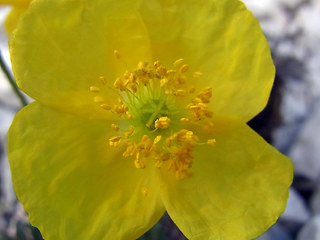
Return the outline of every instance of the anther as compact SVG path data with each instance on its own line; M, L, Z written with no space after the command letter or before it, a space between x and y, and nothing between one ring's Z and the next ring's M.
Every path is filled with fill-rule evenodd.
M93 100L95 101L93 102L99 103L103 103L105 99L103 98L105 97L99 96L95 96Z
M105 77L101 76L100 75L99 80L103 85L106 85L107 82Z
M171 120L169 119L171 118L165 117L161 117L155 121L155 128L157 129L159 128L164 129L169 127L169 124Z
M172 64L176 67L183 63L184 59L181 58L181 59L176 60L176 61Z
M117 124L111 124L112 129L117 132L121 129L120 128Z
M156 68L160 66L160 62L159 61L155 61L154 63L154 67L156 67Z
M128 120L131 120L133 118L130 112L128 111L127 110L126 115Z
M160 87L161 87L165 86L168 82L168 79L166 78L162 78L160 81Z
M138 64L138 69L143 69L147 67L149 63L146 61L142 62L141 60Z
M212 96L212 89L213 88L209 87L204 89L198 94L198 96L202 101L204 103L209 103Z
M139 169L144 169L145 167L144 161L143 163L141 160L135 160L134 163L136 168Z
M190 94L195 92L196 88L195 90L195 87L191 87L189 90L189 92Z
M148 194L148 189L146 187L142 187L141 192L144 196L147 196Z
M124 138L126 138L126 139L132 136L133 133L135 129L133 126L130 126L130 127L129 131L124 133Z
M207 142L207 144L211 146L215 146L216 142L216 139L208 139Z
M122 138L121 136L116 136L109 139L109 145L115 147L119 146Z
M157 136L154 140L154 144L156 144L161 141L162 136L161 135Z
M179 70L180 73L184 73L189 69L189 65L185 64L183 65L182 66Z
M91 86L90 88L90 92L92 92L96 93L100 92L100 88L99 88L95 86Z
M163 164L163 161L159 160L157 162L156 160L155 167L157 168L161 168Z
M114 87L122 91L125 91L126 89L126 87L122 80L119 78L117 78L114 83Z
M105 110L111 110L112 109L111 106L110 106L107 104L102 104L99 106Z
M180 121L184 123L186 123L190 121L188 118L181 118Z
M167 147L171 147L172 145L172 143L175 137L172 136L166 139L166 145Z
M177 78L177 82L180 84L184 84L186 81L186 80L185 76L180 76Z
M193 75L194 78L199 78L204 74L201 72L194 72Z
M170 69L172 70L167 70L167 75L175 74L176 72L176 70L174 70Z
M119 51L118 50L114 50L114 55L117 59L121 59L119 58L121 57Z
M143 196L147 197L145 196L148 196L149 190L148 192L148 188L144 187L142 188L141 189L141 194L142 192Z
M185 96L186 95L186 91L183 89L177 89L175 92L175 96Z
M128 111L128 107L122 104L120 105L115 105L114 107L114 111L119 114L121 115L122 114L126 113Z

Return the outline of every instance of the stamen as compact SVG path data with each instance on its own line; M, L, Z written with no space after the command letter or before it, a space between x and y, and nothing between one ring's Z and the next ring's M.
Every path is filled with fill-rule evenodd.
M193 75L194 78L198 78L202 77L203 73L201 72L194 72Z
M164 87L168 82L168 79L166 78L164 78L160 80L160 87Z
M183 63L184 59L182 58L177 60L173 63L174 66L177 67Z
M172 142L173 142L177 135L175 134L171 136L166 139L166 145L167 147L171 147L172 146Z
M127 110L126 115L128 120L131 120L132 118L132 116L130 112L128 111Z
M100 92L100 88L99 88L95 86L91 86L90 88L90 92L92 92L96 93Z
M163 161L159 160L157 162L156 160L155 167L157 168L161 168L163 164Z
M119 146L122 138L121 136L116 136L109 139L109 145L115 147Z
M143 169L145 168L145 164L144 163L140 158L140 153L139 151L136 155L136 160L134 161L135 167L139 169Z
M121 144L125 143L125 150L122 155L126 158L130 157L134 158L134 166L138 169L144 169L150 161L154 161L150 164L159 169L164 166L174 171L177 181L192 176L190 170L193 159L192 152L195 146L207 144L215 147L216 141L213 137L199 144L199 138L194 132L189 129L182 129L181 126L189 126L183 123L191 123L202 127L210 134L214 133L212 120L213 112L208 108L212 97L212 88L208 87L195 94L196 88L192 86L191 77L198 78L204 75L200 72L187 73L190 67L188 64L184 64L184 59L180 58L173 63L174 69L167 68L158 61L156 61L152 64L141 60L134 69L128 69L112 82L108 83L108 88L113 87L118 93L120 97L118 102L112 102L112 105L107 104L103 96L108 96L108 93L94 96L93 101L99 104L102 109L109 110L127 124L120 124L124 126L130 126L129 130L122 130L118 124L112 123L111 128L116 132L121 132L123 136L114 136L109 139L109 145L113 147L117 147ZM98 86L89 86L90 92L95 93L99 93L103 91ZM102 85L106 85L107 81L105 77L101 76L99 80ZM114 57L120 60L121 56L118 50L114 50ZM144 187L140 190L145 197L148 193L148 189ZM161 142L162 138L166 140Z
M144 196L147 196L148 194L148 189L146 187L142 187L141 192Z
M209 87L204 89L198 94L198 96L202 101L204 103L209 103L212 96L212 89L213 88Z
M191 87L189 90L190 95L191 94L195 92L196 91L195 87Z
M167 70L167 75L172 75L176 73L178 71L171 69L169 70Z
M158 136L154 139L154 143L152 144L156 145L159 141L160 143L162 136L160 135Z
M114 50L114 55L117 59L121 59L119 58L121 57L119 51L118 50Z
M179 69L180 74L181 73L185 73L189 68L189 65L185 64Z
M155 61L154 64L155 69L156 68L160 66L160 62L159 61Z
M215 146L216 142L216 139L208 139L207 142L207 144L211 146Z
M119 104L121 105L115 105L114 107L114 111L119 114L119 115L124 114L128 111L128 107L123 104Z
M105 97L99 96L95 96L93 100L94 100L95 103L103 103L105 99L103 98Z
M100 75L99 80L103 85L106 85L107 82L105 77L101 76Z
M130 127L129 131L124 133L124 138L126 139L132 136L133 133L135 129L134 126L130 126Z
M190 121L188 118L181 118L180 121L184 123L186 123Z
M178 89L177 91L176 89L175 96L185 96L186 95L186 91L183 89Z
M120 128L117 124L111 124L112 129L117 132L121 129Z
M110 106L106 104L102 104L99 106L105 110L111 110L112 109L111 106Z
M171 120L167 117L161 117L155 121L155 128L157 129L159 128L164 129L169 127L169 124Z
M127 84L124 84L123 81L119 78L117 78L114 83L114 87L120 90L121 91L125 91L126 89Z

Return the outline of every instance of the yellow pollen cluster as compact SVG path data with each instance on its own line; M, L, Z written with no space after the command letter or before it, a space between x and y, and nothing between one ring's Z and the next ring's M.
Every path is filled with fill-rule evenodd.
M184 124L198 124L204 127L208 131L212 130L213 126L212 120L213 114L209 109L208 105L212 97L212 88L205 88L196 94L196 87L191 85L190 77L196 78L202 77L202 72L193 72L190 76L186 74L191 68L188 64L184 64L184 59L177 59L173 64L174 69L168 69L156 60L152 65L147 62L139 62L136 68L132 70L126 70L123 75L116 78L112 84L107 81L105 77L100 77L99 81L102 86L117 89L120 97L116 105L105 101L102 87L90 86L89 90L93 95L93 101L98 104L102 109L110 111L118 116L120 121L124 121L120 126L126 126L127 130L122 130L118 124L112 123L111 128L119 134L109 139L109 145L113 147L117 147L123 144L127 145L123 154L124 158L134 157L134 166L138 169L145 169L150 162L157 168L166 167L175 172L176 179L180 180L193 175L190 170L193 160L192 152L195 146L202 144L207 144L215 147L216 139L208 139L203 143L199 142L199 137L192 131L185 128ZM115 58L120 59L120 52L115 49L114 54ZM147 189L142 189L142 194L147 195L148 193Z
M167 117L161 117L155 121L155 127L156 129L160 128L164 129L169 127L169 124L171 120Z

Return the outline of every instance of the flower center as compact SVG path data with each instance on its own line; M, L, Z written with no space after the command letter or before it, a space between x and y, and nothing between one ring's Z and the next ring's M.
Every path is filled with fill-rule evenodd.
M208 108L208 104L212 96L212 92L211 88L205 88L196 95L196 89L190 83L189 76L186 74L189 69L189 65L183 63L184 59L179 59L173 63L173 69L168 69L157 61L152 64L145 62L139 62L136 69L128 70L114 81L112 87L119 91L120 98L118 100L118 104L111 106L104 102L104 98L99 93L101 88L94 86L90 86L90 91L96 94L93 100L104 109L113 113L119 117L119 122L112 124L111 128L119 134L109 139L109 146L116 147L125 144L126 148L122 156L126 158L133 157L135 168L142 169L151 164L158 168L165 167L174 171L177 179L180 180L192 175L190 170L193 160L192 151L195 146L201 144L215 145L215 139L208 139L203 143L199 142L199 137L185 126L192 124L198 126L202 126L209 132L213 126L211 119L213 114ZM192 74L192 78L198 78L203 75L199 71ZM100 77L100 83L107 86L108 82L104 77ZM120 59L119 51L115 51L114 54L116 58Z

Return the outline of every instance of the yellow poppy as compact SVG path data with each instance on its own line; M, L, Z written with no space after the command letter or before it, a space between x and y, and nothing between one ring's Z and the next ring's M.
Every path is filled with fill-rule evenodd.
M10 35L10 34L16 26L18 21L23 13L27 10L28 7L31 0L0 0L0 5L10 5L13 7L12 8L7 17L5 21L5 29L7 34Z
M8 152L14 188L19 199L28 213L31 224L38 227L46 240L136 239L154 225L166 210L185 236L193 240L212 239L251 239L263 233L274 223L285 208L293 173L291 162L247 126L246 122L262 110L268 99L275 72L268 45L257 21L239 0L121 0L34 0L11 37L9 44L14 74L21 89L36 100L17 114L8 133Z

